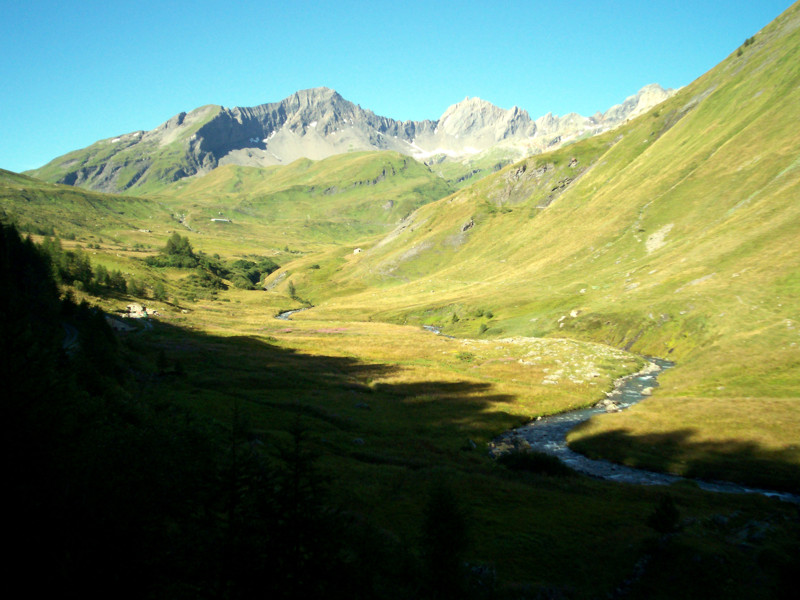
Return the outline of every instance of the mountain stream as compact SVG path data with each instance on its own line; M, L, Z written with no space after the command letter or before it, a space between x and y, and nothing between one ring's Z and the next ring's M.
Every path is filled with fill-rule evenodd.
M555 456L575 471L599 478L624 483L644 485L669 485L682 480L692 481L703 490L730 493L756 493L795 503L800 503L800 496L792 494L750 487L728 482L708 481L685 478L675 475L630 467L604 460L591 459L570 449L566 442L566 436L575 426L593 416L607 412L609 406L614 410L623 410L647 398L654 387L658 387L657 376L675 364L665 360L648 357L649 363L643 370L619 380L608 398L589 408L570 411L538 419L501 435L492 442L493 450L499 446L528 447L535 451Z
M525 425L501 434L490 445L490 453L494 456L500 453L499 447L528 447L532 450L555 456L573 470L595 477L616 482L643 485L669 485L683 480L692 481L700 488L707 491L731 493L756 493L794 503L800 504L800 496L788 493L756 488L728 482L690 479L671 474L646 470L627 466L605 460L591 459L570 449L566 441L567 434L576 426L594 416L608 412L609 408L614 411L623 410L647 398L654 388L658 387L657 376L675 364L663 359L648 357L648 364L641 371L618 380L606 399L591 407L539 418ZM292 314L308 309L309 307L280 312L275 318L288 321ZM425 325L424 329L438 335L443 335L438 327Z
M302 308L284 311L276 314L274 318L281 320L290 320L291 315L299 312L307 310L313 307L304 307Z

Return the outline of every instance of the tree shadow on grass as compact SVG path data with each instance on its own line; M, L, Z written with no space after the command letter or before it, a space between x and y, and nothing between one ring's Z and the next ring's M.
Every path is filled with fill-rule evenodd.
M664 433L634 434L626 429L618 429L583 438L570 443L572 448L591 457L608 459L638 468L672 472L694 479L730 481L755 487L800 493L800 463L797 449L767 449L751 441L741 440L700 441L693 439L698 432L690 427Z
M138 345L148 352L164 351L169 361L179 361L186 377L158 382L158 389L224 422L233 410L246 410L256 426L264 430L287 431L298 415L302 415L308 428L329 443L328 449L371 462L385 462L417 467L468 448L479 447L471 440L487 441L497 434L520 423L520 417L492 408L498 404L514 401L513 395L493 393L492 383L466 380L448 381L425 380L393 382L374 382L402 376L403 366L361 360L345 356L316 355L274 345L265 340L244 336L221 337L161 322L152 336L138 339Z

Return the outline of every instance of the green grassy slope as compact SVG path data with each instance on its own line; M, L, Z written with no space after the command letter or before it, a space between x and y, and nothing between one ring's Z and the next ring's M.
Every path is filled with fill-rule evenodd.
M394 152L345 153L319 161L301 159L289 165L263 168L225 165L200 178L179 181L163 190L158 197L177 211L186 215L186 224L220 238L234 238L238 242L245 238L257 239L264 243L317 249L332 243L352 243L362 238L387 233L403 218L422 205L447 195L451 190L447 183L420 163ZM231 223L210 225L212 217L230 219Z
M73 184L106 192L140 194L155 191L177 178L194 173L200 165L192 163L190 144L195 133L218 114L221 106L207 105L164 123L153 136L141 131L99 141L86 148L58 157L42 167L25 173L46 181Z
M264 168L225 165L204 176L186 179L150 191L147 199L85 191L75 187L48 183L23 175L3 172L0 185L6 219L16 222L26 231L43 232L54 230L62 236L73 234L82 237L105 230L150 229L152 234L127 236L129 241L161 245L174 228L190 238L195 246L208 252L235 255L250 253L279 252L288 247L293 251L286 258L296 258L296 253L321 252L342 244L350 244L350 252L362 239L383 235L418 207L447 195L453 188L422 164L394 152L368 152L339 155L321 161L299 160L289 165Z
M439 163L435 157L426 161L435 173L446 180L457 189L464 188L475 183L484 177L497 171L503 167L525 156L521 151L501 146L496 146L481 153L455 161L445 160L442 155Z
M411 322L436 322L455 335L477 335L482 324L489 328L485 335L571 335L675 359L679 366L665 375L660 397L711 398L717 402L698 403L658 425L660 431L691 421L693 438L753 442L758 450L766 437L784 453L782 459L800 464L800 450L794 442L800 435L800 317L800 203L800 132L795 126L800 120L800 6L796 5L755 36L756 40L651 112L617 130L511 166L453 196L421 208L394 232L351 262L332 285L316 290L319 312ZM737 412L740 398L764 398L759 410L773 410L768 398L792 398L792 410L775 409L776 420L748 418L753 405ZM636 448L637 434L654 433L644 424L628 431ZM614 430L625 431L633 417L618 416ZM647 403L635 412L647 423ZM727 419L714 420L724 405ZM736 425L750 419L752 428Z
M77 236L83 238L100 235L136 242L149 240L150 236L145 230L165 230L174 224L169 211L156 201L133 197L126 197L92 192L64 185L46 183L36 179L0 169L0 215L3 221L15 223L23 231L35 233L54 233L62 237Z

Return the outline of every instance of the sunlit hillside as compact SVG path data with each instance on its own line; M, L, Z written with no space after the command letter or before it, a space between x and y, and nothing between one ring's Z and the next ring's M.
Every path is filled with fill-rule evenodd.
M386 233L411 212L426 203L446 196L451 190L448 184L420 163L394 152L363 152L338 155L319 161L300 159L288 165L263 168L228 165L220 167L202 177L181 180L161 191L157 198L185 216L185 224L211 238L228 239L230 243L259 241L276 245L302 246L305 250L316 250L332 244L352 243L373 235Z
M89 191L70 186L47 183L34 178L0 169L0 214L5 222L13 222L25 232L73 237L80 235L86 239L105 236L112 237L120 236L129 241L150 241L146 230L158 230L162 234L176 224L169 210L159 202L142 198L117 196Z
M751 444L756 459L761 451L793 463L800 463L800 403L800 245L798 241L800 178L800 68L800 9L796 5L705 75L649 113L615 131L511 166L448 198L426 206L409 217L394 232L347 262L333 284L307 290L309 298L320 306L315 313L440 325L456 336L574 336L676 360L679 366L667 374L658 396L634 411L600 421L590 429L596 437L611 430L624 433L625 449L612 452L617 458L685 471L688 457L725 453L725 444ZM672 459L649 460L638 448L659 443L666 452L676 444L685 448ZM674 398L693 398L676 410L667 408ZM594 448L591 439L581 439L581 447ZM684 432L677 443L668 433ZM477 315L491 309L493 320ZM727 464L719 472L739 467Z
M324 88L300 91L281 103L248 109L207 106L150 130L103 140L24 175L0 170L0 376L9 456L4 482L10 504L11 567L35 597L116 595L169 600L208 598L543 600L718 598L750 600L794 597L800 558L800 8L800 1L697 80L612 130L537 138L549 152L520 160L512 126L497 130L487 115L523 115L468 98L448 122L395 122L396 136L373 115ZM423 150L422 130L467 152L456 162ZM514 144L481 151L461 134L472 130L481 141L499 132ZM385 149L406 144L421 140L415 155ZM319 117L311 99L335 99Z

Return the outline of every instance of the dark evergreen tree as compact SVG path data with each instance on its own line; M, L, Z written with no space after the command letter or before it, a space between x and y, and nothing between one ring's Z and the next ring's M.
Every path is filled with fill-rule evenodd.
M159 301L167 301L168 297L164 284L160 281L156 281L153 286L153 298Z

